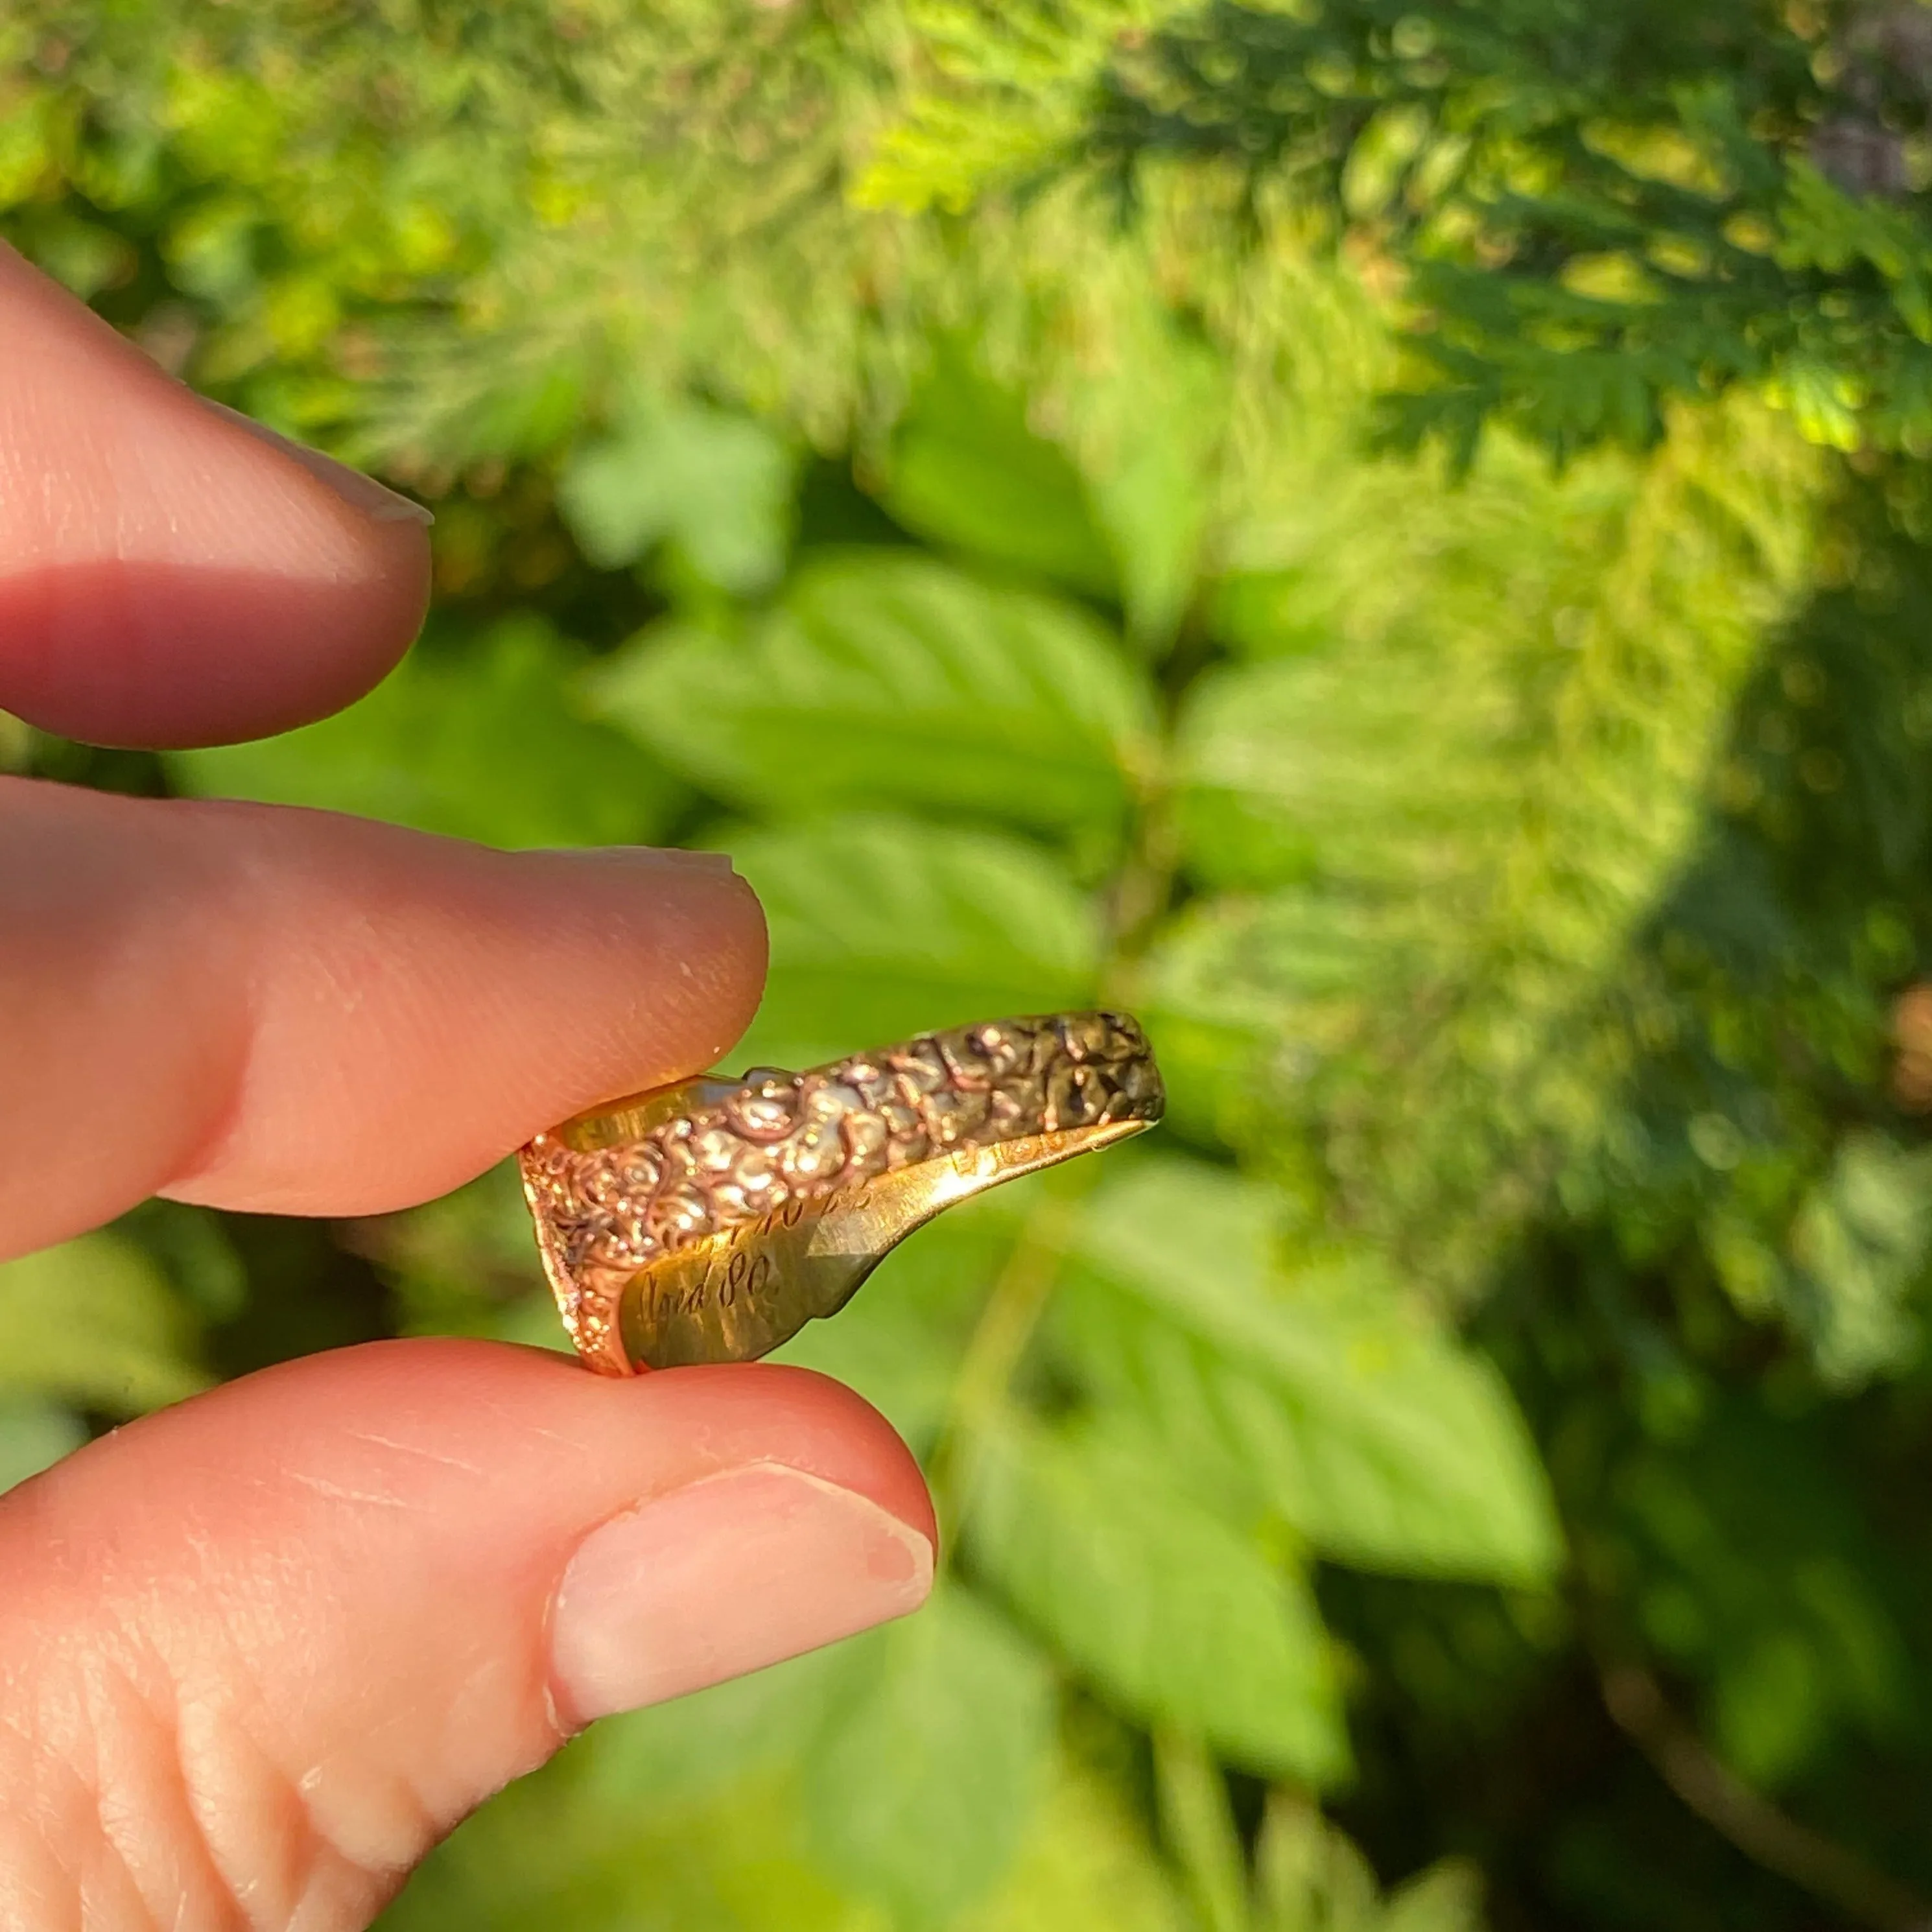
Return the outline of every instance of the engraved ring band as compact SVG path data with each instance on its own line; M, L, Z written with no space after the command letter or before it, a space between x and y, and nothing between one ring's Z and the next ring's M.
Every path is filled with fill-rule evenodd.
M1102 1011L998 1019L933 1032L799 1073L756 1067L736 1079L700 1077L608 1105L536 1136L519 1156L544 1268L571 1336L586 1364L608 1374L763 1356L814 1318L836 1313L896 1242L949 1205L1010 1179L1141 1132L1160 1118L1165 1097L1159 1072L1140 1026L1127 1014Z

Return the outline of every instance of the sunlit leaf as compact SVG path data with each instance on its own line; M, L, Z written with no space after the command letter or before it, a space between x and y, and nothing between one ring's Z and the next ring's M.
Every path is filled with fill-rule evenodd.
M1360 1849L1307 1802L1284 1790L1270 1794L1256 1848L1254 1932L1482 1932L1480 1876L1462 1860L1444 1860L1382 1895L1374 1870Z
M0 1492L11 1487L52 1465L87 1441L87 1428L72 1410L57 1402L15 1397L0 1391Z
M1323 1782L1340 1774L1348 1756L1326 1636L1304 1579L1266 1558L1258 1544L1164 1480L1159 1462L1134 1444L1090 1433L1017 1426L1004 1432L986 1457L968 1521L974 1558L1022 1611L1106 1695L1143 1721L1171 1723L1204 1735L1228 1758L1250 1768Z
M1360 1263L1285 1272L1272 1256L1271 1222L1278 1208L1266 1191L1203 1164L1152 1159L1105 1184L1094 1197L1076 1242L1083 1266L1061 1290L1054 1317L1073 1360L1103 1400L1154 1420L1180 1474L1232 1507L1276 1511L1324 1553L1368 1568L1532 1582L1550 1576L1561 1549L1552 1506L1534 1449L1502 1379L1482 1357L1438 1333Z
M880 499L901 524L939 544L1084 592L1106 596L1115 590L1116 568L1106 537L1096 525L1079 470L1063 449L1031 429L1020 400L976 370L964 354L956 351L943 358L898 424Z
M735 862L760 896L770 927L772 966L764 1006L734 1059L796 1066L935 1028L1013 1013L1044 1012L1090 1003L1100 954L1097 918L1060 868L1037 848L1014 839L891 819L852 819L745 835L731 842Z
M1154 1787L1160 1835L1181 1874L1202 1932L1246 1932L1250 1916L1246 1853L1222 1767L1201 1737L1170 1725L1156 1728L1151 1739Z
M996 1887L1016 1857L1044 1790L1052 1722L1051 1681L1044 1659L968 1592L944 1586L917 1615L853 1646L846 1700L832 1710L802 1769L814 1850L827 1869L858 1894L878 1900L908 1931L946 1924L963 1906Z
M1932 1156L1923 1148L1908 1149L1875 1133L1848 1136L1828 1174L1802 1204L1790 1240L1796 1268L1786 1278L1784 1298L1788 1320L1810 1345L1823 1378L1840 1388L1855 1387L1876 1374L1898 1372L1917 1358L1921 1337L1919 1323L1906 1304L1932 1244Z
M1000 1893L958 1921L958 1932L1182 1932L1186 1922L1167 1876L1150 1848L1138 1822L1118 1799L1090 1778L1064 1767L1049 1801L1040 1810Z
M1189 601L1208 506L1207 458L1217 426L1218 367L1211 355L1179 338L1168 315L1143 296L1120 304L1132 336L1065 380L1052 400L1055 436L1042 436L1028 419L1025 402L974 367L962 352L945 356L899 424L881 497L900 522L938 544L1120 602L1130 633L1143 643L1166 642Z
M586 1802L611 1805L700 1802L748 1779L788 1771L812 1747L833 1712L845 1709L853 1674L864 1669L849 1645L818 1651L599 1726L597 1750L589 1754L580 1772Z
M1183 330L1137 272L1130 274L1118 304L1120 336L1112 355L1068 382L1069 435L1078 453L1095 518L1112 552L1128 631L1142 646L1157 649L1170 643L1191 602L1214 497L1212 464L1226 419L1226 365Z
M1345 1040L1365 1004L1399 983L1404 962L1398 936L1372 906L1305 886L1252 895L1198 898L1156 934L1144 963L1137 1010L1149 1030L1168 1081L1173 1121L1185 1132L1238 1142L1258 1102L1312 1070L1322 1053Z
M634 401L611 436L580 448L566 462L558 482L559 507L587 558L608 569L638 562L658 542L669 538L700 578L726 591L751 595L770 586L782 571L791 526L793 454L772 430L748 417L684 400L642 398Z
M1316 656L1222 668L1195 686L1178 725L1178 812L1188 867L1206 884L1252 890L1334 874L1360 890L1406 883L1432 848L1508 803L1508 772L1491 764L1510 724L1510 694L1492 661L1459 664L1454 675L1424 661L1376 662ZM1473 855L1453 844L1443 848L1466 865Z
M595 1755L596 1732L565 1758L493 1800L430 1854L380 1922L385 1932L526 1932L534 1926L569 1932L860 1932L862 1912L814 1863L792 1782L782 1772L765 1772L687 1801L671 1792L646 1799L594 1799L572 1774L576 1760Z
M0 1265L0 1394L10 1390L51 1397L75 1406L128 1416L179 1400L206 1386L211 1378L194 1359L191 1323L159 1269L141 1249L116 1233L100 1231Z
M842 1648L822 1651L646 1710L604 1720L536 1774L514 1784L434 1851L381 1922L386 1932L523 1932L533 1926L568 1928L570 1932L854 1932L857 1911L814 1861L796 1780L799 1757L819 1729L848 1657Z
M820 812L848 805L944 808L1046 829L1116 830L1129 801L1132 772L1145 760L1152 703L1139 678L1095 621L1074 608L1029 593L995 589L929 560L882 551L848 553L808 566L742 641L677 624L646 636L596 680L604 712L697 782L746 808Z
M472 640L443 638L418 647L375 692L336 716L274 739L170 754L170 768L185 788L200 794L330 808L508 847L644 842L661 830L678 788L658 764L624 736L580 712L572 685L586 656L538 617L506 618Z

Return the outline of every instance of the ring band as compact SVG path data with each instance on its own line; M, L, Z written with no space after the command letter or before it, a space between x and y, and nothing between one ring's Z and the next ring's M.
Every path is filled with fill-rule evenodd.
M756 1067L736 1080L700 1077L614 1102L536 1136L519 1156L543 1265L571 1338L588 1366L611 1375L695 1363L756 1359L789 1339L808 1320L836 1312L896 1241L947 1206L1004 1181L1144 1130L1161 1118L1165 1095L1151 1052L1137 1022L1120 1012L1088 1012L994 1020L933 1033L800 1073Z

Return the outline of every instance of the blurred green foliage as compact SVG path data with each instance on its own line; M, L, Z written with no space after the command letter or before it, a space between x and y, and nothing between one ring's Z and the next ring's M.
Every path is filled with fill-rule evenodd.
M1925 1841L1932 1391L1922 1330L1932 1255L1932 497L1923 470L1925 15L1915 7L1059 4L1019 7L288 0L24 4L0 22L0 220L9 236L199 386L412 486L436 508L437 610L404 666L341 716L267 742L136 760L9 730L0 762L80 782L328 806L509 845L673 839L730 850L770 914L771 988L738 1058L799 1064L930 1025L1106 999L1144 1016L1173 1088L1161 1144L1007 1188L922 1232L844 1314L786 1350L866 1392L926 1459L949 1531L936 1601L910 1623L595 1732L459 1831L392 1910L394 1927L1277 1932L1889 1924L1932 1879ZM408 1214L332 1231L151 1204L110 1231L0 1270L0 1478L26 1474L99 1424L298 1350L398 1329L560 1341L506 1172ZM56 1315L83 1279L117 1343L70 1360Z

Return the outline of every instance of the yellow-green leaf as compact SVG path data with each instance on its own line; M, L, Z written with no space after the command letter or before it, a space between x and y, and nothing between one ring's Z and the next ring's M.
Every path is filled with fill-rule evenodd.
M0 1393L11 1390L50 1396L78 1407L128 1416L179 1400L206 1385L210 1378L193 1357L190 1324L169 1284L140 1248L118 1234L104 1230L0 1265Z

